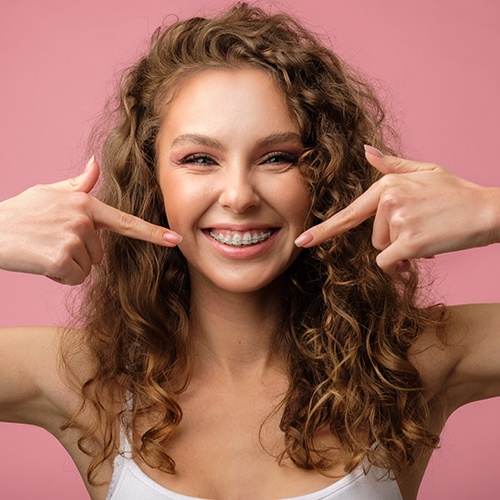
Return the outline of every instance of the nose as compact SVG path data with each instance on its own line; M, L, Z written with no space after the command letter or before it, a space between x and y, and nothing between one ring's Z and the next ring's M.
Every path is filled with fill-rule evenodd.
M236 213L243 213L250 209L260 205L260 197L256 188L254 179L251 172L247 169L239 168L229 168L222 177L221 181L222 183L220 188L219 205Z

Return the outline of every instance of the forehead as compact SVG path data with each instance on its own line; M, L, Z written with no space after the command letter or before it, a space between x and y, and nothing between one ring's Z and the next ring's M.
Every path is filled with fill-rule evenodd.
M256 68L244 67L240 68L203 70L192 75L180 82L172 96L164 105L161 130L180 133L218 134L232 129L260 131L267 133L300 132L297 120L293 111L289 108L285 96L266 72Z

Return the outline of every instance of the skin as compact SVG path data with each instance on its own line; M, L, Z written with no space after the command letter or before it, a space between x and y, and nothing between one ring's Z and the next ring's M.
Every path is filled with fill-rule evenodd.
M497 243L500 239L498 227L498 189L482 187L453 175L438 165L413 161L384 155L373 147L365 146L367 160L385 176L373 185L353 203L323 223L303 233L297 240L298 246L311 247L358 225L374 215L374 225L372 239L373 246L381 251L377 258L378 265L390 274L402 269L405 261L414 258L428 258L438 254ZM448 222L442 226L442 219Z
M178 245L187 258L192 279L192 319L190 326L196 351L191 385L178 399L185 416L168 449L178 464L178 474L171 476L138 464L155 481L182 494L212 498L276 498L311 493L336 480L288 464L280 468L269 453L280 448L279 414L266 421L262 429L262 448L258 439L259 427L287 389L283 360L269 341L276 326L272 307L279 296L280 277L300 251L298 245L311 246L351 228L374 214L373 245L381 251L377 263L388 272L404 271L406 260L500 241L500 190L480 187L456 177L437 166L384 156L368 147L367 160L386 175L346 209L319 226L307 229L308 192L292 161L268 160L272 152L297 152L301 146L292 135L299 131L280 93L265 74L254 69L202 72L186 82L166 111L157 144L159 156L158 174L172 231L158 227L107 206L89 194L99 175L99 167L93 159L81 176L52 185L36 186L0 204L0 268L46 275L66 284L82 283L93 265L103 258L97 230L105 229L165 246ZM424 332L409 355L430 391L430 423L438 432L455 409L472 401L500 395L500 311L498 305L473 305L450 308L447 328L448 346L440 349L434 331ZM75 410L79 398L62 381L57 365L59 329L51 327L3 328L0 337L0 420L36 424L52 432L68 450L85 479L88 460L75 446L75 433L59 431L60 423ZM233 224L244 231L262 226L280 228L259 254L221 250L203 230L217 225L222 232L234 230ZM428 452L398 481L405 500L414 499L429 458ZM82 350L74 360L74 368L83 379L92 367L92 359ZM87 486L93 499L105 499L107 487ZM109 481L112 471L110 462L102 468L100 479ZM332 474L343 476L342 456ZM80 417L87 422L96 417L89 412ZM335 444L331 436L320 436L326 443Z
M220 293L226 291L245 294L263 290L288 268L300 251L293 242L304 229L310 202L307 186L296 165L296 159L303 148L299 126L269 77L260 70L206 71L184 83L173 101L167 108L157 142L159 179L170 227L184 237L179 247L187 259L194 290L201 286ZM246 247L230 247L218 243L207 235L207 227L219 234L260 234L273 228L272 245L259 255L248 255L247 251L258 250L262 245Z
M3 246L0 267L7 270L45 275L63 284L74 285L81 284L90 272L91 266L100 262L103 257L103 251L97 232L102 229L109 230L125 236L136 238L163 246L174 246L183 238L176 233L115 209L88 195L99 178L99 167L93 156L80 176L49 185L37 185L27 190L14 198L4 201L1 208L2 227L6 229L0 240ZM30 214L29 218L21 217L23 212Z

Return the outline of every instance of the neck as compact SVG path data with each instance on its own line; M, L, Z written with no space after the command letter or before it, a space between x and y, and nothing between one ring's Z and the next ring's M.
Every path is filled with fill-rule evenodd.
M195 368L196 372L215 374L234 379L246 376L261 376L280 365L280 355L275 350L274 339L279 326L280 295L277 291L278 283L273 284L265 289L250 293L236 294L214 289L192 282L190 331L194 342Z

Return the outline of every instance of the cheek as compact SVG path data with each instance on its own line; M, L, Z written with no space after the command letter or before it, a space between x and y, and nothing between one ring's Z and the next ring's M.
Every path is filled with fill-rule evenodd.
M194 178L186 178L183 176L169 175L171 176L163 176L160 181L160 185L163 195L165 209L170 228L182 234L188 228L193 227L206 208L209 198L209 194L206 189L203 189L203 185Z
M301 177L280 190L282 194L283 204L284 209L286 207L288 212L293 220L294 224L302 228L309 225L307 218L311 204L311 200L308 188L305 181Z
M178 231L180 224L182 224L182 208L185 204L185 199L186 195L178 184L174 179L168 177L170 176L163 176L160 180L160 187L163 195L165 211L166 211L167 219L169 223L169 227L175 231Z

